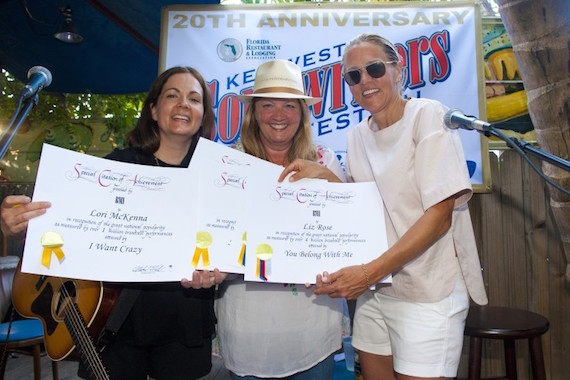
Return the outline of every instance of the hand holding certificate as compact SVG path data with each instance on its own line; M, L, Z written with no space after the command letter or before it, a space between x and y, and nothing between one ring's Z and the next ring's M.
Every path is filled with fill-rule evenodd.
M156 167L123 163L85 155L46 145L43 150L33 198L52 201L52 206L45 215L31 221L28 230L22 270L26 272L64 277L109 281L177 281L198 269L219 268L223 272L244 273L246 280L291 283L315 283L317 274L372 260L387 249L382 204L376 186L371 183L330 183L324 180L308 179L296 182L278 182L282 167L201 138L188 169ZM161 202L154 201L159 194Z
M195 245L192 235L187 231L195 231L196 219L191 200L195 198L192 182L194 177L189 169L159 167L131 164L94 157L45 144L43 148L34 191L34 200L49 200L53 206L43 215L33 219L29 222L21 271L45 275L93 280L127 282L177 281L193 272L190 256Z
M381 198L374 183L330 183L324 180L306 179L295 182L286 181L281 183L263 180L263 178L277 178L283 168L271 168L269 163L265 171L251 180L248 195L250 204L255 202L255 207L250 208L247 215L248 235L247 239L248 253L246 264L245 279L251 281L265 281L291 283L315 283L316 275L325 271L332 272L346 266L368 262L377 257L388 248L385 235L377 231L385 231Z

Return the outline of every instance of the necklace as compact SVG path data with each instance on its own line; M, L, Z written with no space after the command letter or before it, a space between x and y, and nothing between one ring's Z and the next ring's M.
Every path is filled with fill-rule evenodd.
M159 161L157 157L153 155L156 165L157 166L161 167L159 166L161 166Z

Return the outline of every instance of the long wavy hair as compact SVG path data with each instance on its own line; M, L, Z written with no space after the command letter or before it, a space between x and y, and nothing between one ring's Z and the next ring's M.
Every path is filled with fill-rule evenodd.
M197 133L193 137L194 140L201 136L206 138L211 139L215 119L214 117L212 99L210 90L201 74L195 69L191 67L186 67L178 66L169 69L160 74L154 81L151 86L143 105L141 115L135 126L127 135L127 145L136 149L141 150L148 154L154 154L158 149L160 145L160 137L158 124L152 117L151 107L157 103L164 85L171 76L177 74L190 74L198 81L202 89L203 95L202 102L204 110L201 126Z
M308 106L304 100L298 99L301 111L301 119L299 127L293 138L293 141L288 153L288 161L291 162L297 158L315 161L317 156L312 141L312 135L310 118ZM259 125L255 117L255 107L260 98L254 98L247 108L242 123L240 138L245 152L268 161L266 152L261 141L260 130Z

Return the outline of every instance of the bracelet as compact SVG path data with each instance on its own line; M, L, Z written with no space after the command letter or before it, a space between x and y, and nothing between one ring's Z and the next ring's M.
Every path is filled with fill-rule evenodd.
M366 280L367 289L371 287L370 283L370 279L366 269L366 267L364 263L363 264L362 262L361 267L364 273Z

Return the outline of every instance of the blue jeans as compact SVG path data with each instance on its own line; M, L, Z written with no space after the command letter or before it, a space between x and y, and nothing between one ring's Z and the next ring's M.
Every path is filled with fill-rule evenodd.
M304 371L282 378L278 378L281 380L330 380L333 378L334 362L334 353L314 366ZM232 380L263 380L268 378L264 378L252 376L248 376L240 377L230 371L230 376Z

